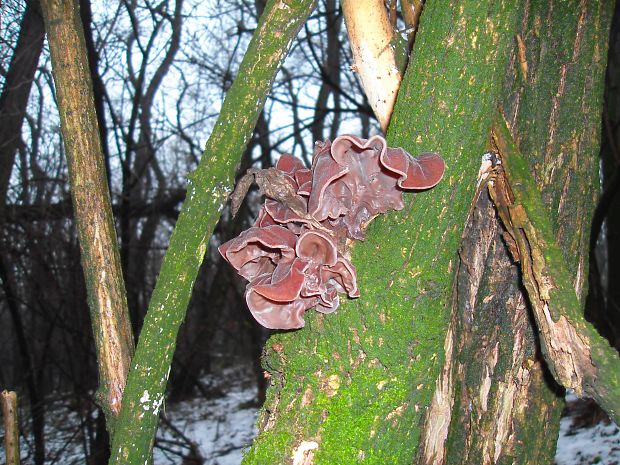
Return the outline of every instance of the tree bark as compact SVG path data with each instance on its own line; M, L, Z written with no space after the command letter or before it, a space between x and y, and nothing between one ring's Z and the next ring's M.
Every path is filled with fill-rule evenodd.
M518 213L519 233L525 235L529 252L521 247L523 279L540 333L541 348L556 379L567 388L592 396L618 421L618 399L620 384L620 367L617 354L583 318L588 279L589 234L595 205L599 195L599 156L602 101L610 22L614 6L609 2L578 2L565 3L532 2L525 4L508 73L501 110L511 134L499 138L509 145L514 140L514 148L507 147L505 167L517 203L524 205L522 210L512 207L509 214ZM505 123L498 119L500 132ZM534 224L535 235L531 234L530 224Z
M418 463L430 464L437 463L484 464L510 462L539 464L552 462L556 444L548 438L557 436L560 408L556 393L548 387L543 360L538 350L525 295L521 286L518 264L513 262L503 238L505 233L489 194L483 186L465 229L460 247L453 296L452 316L446 340L446 359L441 378L426 417Z
M63 138L66 149L72 194L73 207L77 225L83 267L96 346L99 371L99 384L98 399L105 413L110 430L120 410L122 395L133 350L133 341L128 316L125 290L118 249L104 162L101 147L83 28L80 18L78 0L43 0L42 6L49 42Z
M511 138L508 129L499 122L494 131L494 142L501 157L502 167L489 189L507 232L507 241L513 244L511 250L515 260L521 264L522 279L540 335L541 347L548 365L555 378L565 387L573 390L580 396L586 394L594 398L615 420L620 421L618 409L620 402L620 360L616 351L585 319L576 284L570 280L568 267L557 244L547 209L542 204L540 193L530 172L530 167L518 151ZM579 180L583 192L596 191L590 184L586 175ZM584 265L580 263L574 280L579 282Z

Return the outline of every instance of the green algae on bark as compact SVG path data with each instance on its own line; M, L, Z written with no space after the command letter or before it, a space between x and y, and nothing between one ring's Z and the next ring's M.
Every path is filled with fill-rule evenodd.
M405 210L375 219L368 229L365 242L354 247L353 256L362 295L358 300L345 302L335 315L308 315L304 330L274 335L268 343L265 365L274 380L259 422L260 434L244 459L244 464L289 463L304 444L315 442L318 446L310 451L313 463L412 463L418 444L423 415L430 401L442 363L456 253L476 184L476 176L488 139L511 46L516 14L515 2L464 2L458 5L442 1L427 3L412 59L402 85L388 134L389 146L401 146L411 153L426 151L440 152L447 164L446 176L436 188L408 199Z

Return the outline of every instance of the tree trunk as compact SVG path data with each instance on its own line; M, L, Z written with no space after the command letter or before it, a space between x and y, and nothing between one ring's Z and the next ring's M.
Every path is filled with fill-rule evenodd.
M131 333L124 285L103 155L101 147L83 28L80 18L78 0L43 0L42 5L50 49L64 144L66 148L73 203L80 245L82 267L84 271L99 366L99 401L106 414L109 429L120 410L122 395L133 350L133 338Z
M540 338L531 307L532 294L523 285L522 263L514 262L515 245L486 190L490 178L477 183L482 154L493 149L492 127L494 118L508 120L513 137L536 176L547 213L551 215L554 237L563 252L575 307L568 310L579 314L585 297L589 221L597 193L597 153L603 76L610 9L608 2L524 2L433 2L426 5L411 62L400 90L388 136L392 146L402 146L414 154L424 151L440 151L448 163L445 178L435 189L418 195L405 211L376 219L369 228L366 241L352 252L363 297L341 306L335 315L308 314L304 330L274 335L268 342L264 362L272 381L259 421L259 435L243 463L552 463L560 406L540 349L548 339ZM613 390L614 378L608 376L608 389ZM498 106L504 115L496 117Z
M519 227L529 238L520 247L522 278L540 334L541 348L552 374L562 385L595 398L616 421L620 420L620 361L617 353L583 318L583 309L587 294L590 229L595 204L599 195L599 156L602 101L610 20L614 6L609 2L555 4L542 2L526 5L517 36L517 49L512 58L501 108L515 143L514 147L502 147L514 153L505 160L506 171L513 171L513 192L524 205L525 220ZM536 238L527 232L534 225Z
M4 210L7 191L18 145L21 139L21 130L26 111L29 96L44 41L44 26L38 2L33 0L27 3L20 30L20 34L17 43L5 80L4 87L0 96L0 211Z

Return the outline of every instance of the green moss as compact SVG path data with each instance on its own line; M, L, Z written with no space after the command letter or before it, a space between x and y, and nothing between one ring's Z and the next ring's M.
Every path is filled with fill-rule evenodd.
M534 1L524 19L525 27L520 33L524 43L530 78L527 82L507 82L504 106L506 116L511 114L517 108L515 136L520 150L527 160L542 194L544 205L548 208L552 227L557 234L570 274L574 277L580 261L587 260L585 246L588 242L589 224L598 190L598 158L592 155L598 153L603 80L611 3L602 1L585 4L575 1L552 2ZM579 297L585 297L585 288Z

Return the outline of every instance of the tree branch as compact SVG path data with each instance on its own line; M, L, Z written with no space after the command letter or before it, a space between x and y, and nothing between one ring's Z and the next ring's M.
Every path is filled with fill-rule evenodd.
M137 200L132 203L130 209L124 213L122 204L112 204L112 210L115 217L125 213L131 218L139 218L150 217L159 215L174 219L178 218L179 210L179 204L185 199L186 191L180 188L169 190L152 200ZM37 203L21 205L17 204L12 204L6 205L3 214L2 221L8 224L48 220L57 220L73 217L69 200L63 200L53 203Z
M170 246L162 264L160 275L152 295L125 392L122 409L112 442L110 464L144 463L149 457L163 399L179 327L184 318L194 282L208 245L208 241L231 190L236 166L251 135L277 72L289 49L293 39L313 9L315 1L309 0L283 1L273 0L268 3L239 69L238 75L228 93L197 170L189 176L188 195L170 240Z

